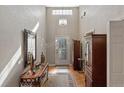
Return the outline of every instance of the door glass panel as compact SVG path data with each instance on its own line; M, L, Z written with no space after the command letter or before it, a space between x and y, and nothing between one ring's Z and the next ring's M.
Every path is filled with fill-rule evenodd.
M56 51L60 60L66 60L67 58L67 42L65 38L58 38L56 41L57 45L56 43Z

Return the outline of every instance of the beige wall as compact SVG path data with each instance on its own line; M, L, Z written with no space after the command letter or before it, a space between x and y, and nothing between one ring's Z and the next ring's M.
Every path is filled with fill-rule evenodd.
M39 25L40 25L37 31L38 36L37 37L37 52L37 61L40 61L40 57L41 51L45 51L43 44L45 45L45 25L46 25L45 21L46 14L46 10L44 6L0 6L0 75L3 73L1 73L8 64L10 60L19 48L21 44L21 49L22 47L22 30L25 28L29 30L32 30L39 21ZM23 69L24 63L23 64L22 54L18 56L20 56L20 59L18 59L14 66L11 70L9 70L10 72L8 76L3 83L2 86L18 86L19 78L20 75ZM6 77L0 77L0 81L4 78ZM7 68L9 69L10 66ZM11 65L12 64L14 63L9 64ZM20 61L22 62L19 62Z
M101 5L91 5L87 6L89 5L85 6L87 5L82 5L81 7L80 5L79 12L80 10L79 14L80 12L80 17L79 22L80 20L79 24L80 22L80 37L84 36L83 35L83 33L90 31L93 29L95 29L95 32L98 33L107 33L106 27L108 22L111 20L116 19L124 18L124 6L117 6L107 5L109 6ZM86 11L86 16L84 16L81 20L81 15L83 14L83 11Z
M60 36L58 35L63 36L67 36L71 39L69 40L75 39L79 39L79 22L78 18L79 14L78 8L74 8L68 7L70 8L63 7L65 8L58 7L60 8L54 7L47 7L47 40L46 38L47 42L47 61L51 64L55 64L55 36ZM72 9L73 11L73 15L71 16L60 16L52 15L52 10L54 9ZM68 25L63 27L64 26L59 26L58 23L60 18L66 18L68 22Z

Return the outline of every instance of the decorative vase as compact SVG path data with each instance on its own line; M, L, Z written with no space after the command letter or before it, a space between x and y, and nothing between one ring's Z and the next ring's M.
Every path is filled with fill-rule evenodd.
M34 73L35 75L34 66L35 68L33 56L31 53L31 58L30 69L33 75Z
M41 58L41 64L45 62L45 57L42 51Z

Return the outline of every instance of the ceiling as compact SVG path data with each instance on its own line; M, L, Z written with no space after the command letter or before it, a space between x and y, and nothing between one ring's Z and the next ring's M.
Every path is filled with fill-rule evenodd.
M75 7L76 5L76 7L80 5L120 5L124 4L124 1L122 0L0 0L0 4L5 5L44 5L50 7Z

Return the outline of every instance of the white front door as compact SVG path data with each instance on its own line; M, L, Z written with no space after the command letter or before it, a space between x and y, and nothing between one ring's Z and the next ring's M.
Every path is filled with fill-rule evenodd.
M69 42L69 38L67 37L61 36L57 36L55 39L55 64L58 65L69 65L70 61L70 47L69 49L70 45Z

